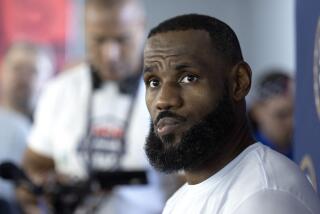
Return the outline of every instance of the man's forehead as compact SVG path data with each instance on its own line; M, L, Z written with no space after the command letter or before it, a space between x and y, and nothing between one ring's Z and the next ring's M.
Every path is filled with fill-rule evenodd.
M6 61L10 64L13 63L26 62L35 63L36 60L38 55L35 51L25 50L15 50L8 56Z
M185 30L183 31L171 31L157 34L148 39L145 47L144 51L147 56L155 52L166 52L170 53L171 52L179 54L184 54L201 51L210 50L211 44L210 36L206 31L202 30Z
M105 6L99 7L99 5L92 5L87 6L86 11L86 20L91 22L95 22L103 20L114 24L118 23L120 24L131 23L139 21L139 22L144 20L144 14L142 10L138 5L133 3L134 2L128 2L126 3L120 4L109 8Z

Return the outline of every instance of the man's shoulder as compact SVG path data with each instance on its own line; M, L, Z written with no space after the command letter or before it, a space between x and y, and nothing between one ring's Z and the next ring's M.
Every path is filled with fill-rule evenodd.
M62 83L69 85L73 82L86 81L89 76L90 78L90 72L89 67L86 63L82 63L75 66L62 71L61 73L57 75L57 77L51 82L54 82L56 84L64 84Z
M62 92L64 93L67 91L79 91L80 88L85 87L90 83L89 78L90 80L90 72L89 67L87 64L83 63L63 71L56 76L56 77L49 81L44 90L51 91L51 93L58 93Z
M2 148L1 146L2 151L0 153L0 158L7 158L16 160L20 160L22 154L22 150L25 148L26 140L28 134L31 127L31 122L25 117L21 114L11 111L4 109L0 106L0 137L1 141Z
M275 200L272 199L273 196L281 200L286 200L289 204L295 201L299 202L300 209L317 209L316 205L318 200L311 186L308 182L306 178L295 164L284 156L259 143L250 146L224 168L195 188L185 185L174 194L169 200L166 205L166 209L170 210L177 205L184 206L181 202L185 200L189 203L191 198L199 204L199 209L207 210L210 213L237 213L237 209L241 206L246 206L245 211L252 210L246 213L259 213L257 209L246 208L253 203L259 203L255 206L271 205L271 209L276 209ZM282 209L289 209L287 205L283 203L281 206ZM196 195L193 190L197 191ZM191 193L192 197L188 197Z
M254 201L257 195L260 199L267 195L268 197L274 195L283 198L288 198L306 203L317 200L315 194L309 182L296 164L283 155L259 143L253 145L254 149L244 157L241 164L238 165L231 176L227 179L231 185L229 186L227 191L232 205L231 207L235 207L249 198ZM264 200L268 201L267 196Z
M315 214L320 213L320 209L318 197L314 195L314 197L305 199L300 198L299 195L295 195L290 192L278 190L269 189L265 189L256 192L252 194L245 198L243 198L236 204L238 205L233 207L226 213L235 214L249 214L254 213L267 214L271 213L292 214Z
M296 188L298 189L302 186L310 185L309 184L305 176L296 164L283 155L259 143L255 143L257 144L252 145L249 152L244 151L245 154L242 159L234 169L230 179L232 179L232 175L234 175L238 178L233 182L240 188L238 189L243 189L242 185L246 185L246 189L251 188L254 190L259 189L278 189L285 190L289 189L292 190Z
M256 154L257 163L265 180L267 187L272 187L276 186L280 188L288 188L292 189L292 186L304 184L308 182L305 176L300 169L294 162L278 152L268 147L263 145L259 145L260 148L256 150L257 156Z
M23 127L23 129L29 129L31 125L31 121L26 116L21 113L6 109L0 106L0 126L6 127L5 128L6 130L11 127L15 127L13 128L16 129L19 127Z

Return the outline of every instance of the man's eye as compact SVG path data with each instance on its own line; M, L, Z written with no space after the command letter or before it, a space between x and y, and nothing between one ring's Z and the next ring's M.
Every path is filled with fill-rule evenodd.
M94 44L102 44L105 40L105 39L101 37L97 37L99 38L96 38L93 40Z
M180 82L183 83L189 83L194 82L198 80L198 77L194 75L188 75L184 77L183 77Z
M160 83L159 82L159 81L155 79L152 79L148 81L148 86L152 88L158 87Z
M130 36L124 35L126 36L121 36L117 38L116 39L117 42L121 44L122 44L126 43L130 41Z

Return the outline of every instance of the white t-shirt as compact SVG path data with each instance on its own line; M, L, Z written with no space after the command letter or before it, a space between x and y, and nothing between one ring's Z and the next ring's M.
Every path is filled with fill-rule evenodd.
M50 83L48 85L39 101L35 116L35 122L29 138L29 147L33 150L43 155L53 158L55 162L56 171L62 174L73 177L77 179L85 178L88 160L88 153L83 152L89 146L94 152L92 156L92 165L93 169L106 170L112 169L116 162L117 153L121 148L122 139L124 138L124 145L125 151L124 155L121 159L119 167L124 170L130 170L149 169L150 167L147 158L143 149L147 133L149 129L149 115L145 105L144 96L144 85L140 84L135 101L132 101L132 96L120 92L117 85L112 82L108 82L92 92L92 84L90 71L87 65L82 64L71 70L64 73ZM121 199L122 206L128 205L127 209L132 213L139 209L149 211L145 213L156 213L162 208L163 202L162 194L157 185L151 181L151 184L146 186L135 186L117 188L113 191L113 195ZM90 122L90 143L86 140L87 126L89 120ZM127 118L132 104L133 106L128 128L125 130ZM154 203L141 202L140 198L146 197L152 199ZM133 191L136 196L132 197ZM109 201L116 200L111 198Z
M295 164L284 156L259 143L256 143L250 146L221 170L206 180L196 185L190 185L186 184L177 191L168 201L162 214L320 214L320 201L307 179Z
M54 80L48 85L39 101L35 116L35 121L29 137L29 147L39 153L55 159L56 169L59 173L82 178L86 173L85 159L81 153L80 145L86 136L88 119L92 123L91 132L96 134L94 137L95 142L92 146L96 148L101 147L101 139L96 139L98 134L107 139L111 135L124 135L123 126L128 113L129 106L131 99L130 95L120 93L116 84L112 82L107 83L92 93L92 84L90 80L90 72L87 66L81 65L69 71L67 71ZM149 166L146 156L143 150L146 135L149 129L149 115L145 106L144 99L144 88L141 83L136 100L126 137L126 153L121 163L122 168L127 169L143 169ZM117 136L108 141L110 145ZM108 163L104 163L104 164L108 170ZM109 148L100 148L103 150Z

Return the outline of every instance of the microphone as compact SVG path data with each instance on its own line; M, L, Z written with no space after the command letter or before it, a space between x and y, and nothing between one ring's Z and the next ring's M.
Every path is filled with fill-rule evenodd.
M15 185L19 186L23 186L25 187L34 194L37 195L42 195L43 193L43 189L32 182L24 172L23 170L18 167L18 166L11 162L2 162L0 165L0 177L4 179L9 180L15 183Z

